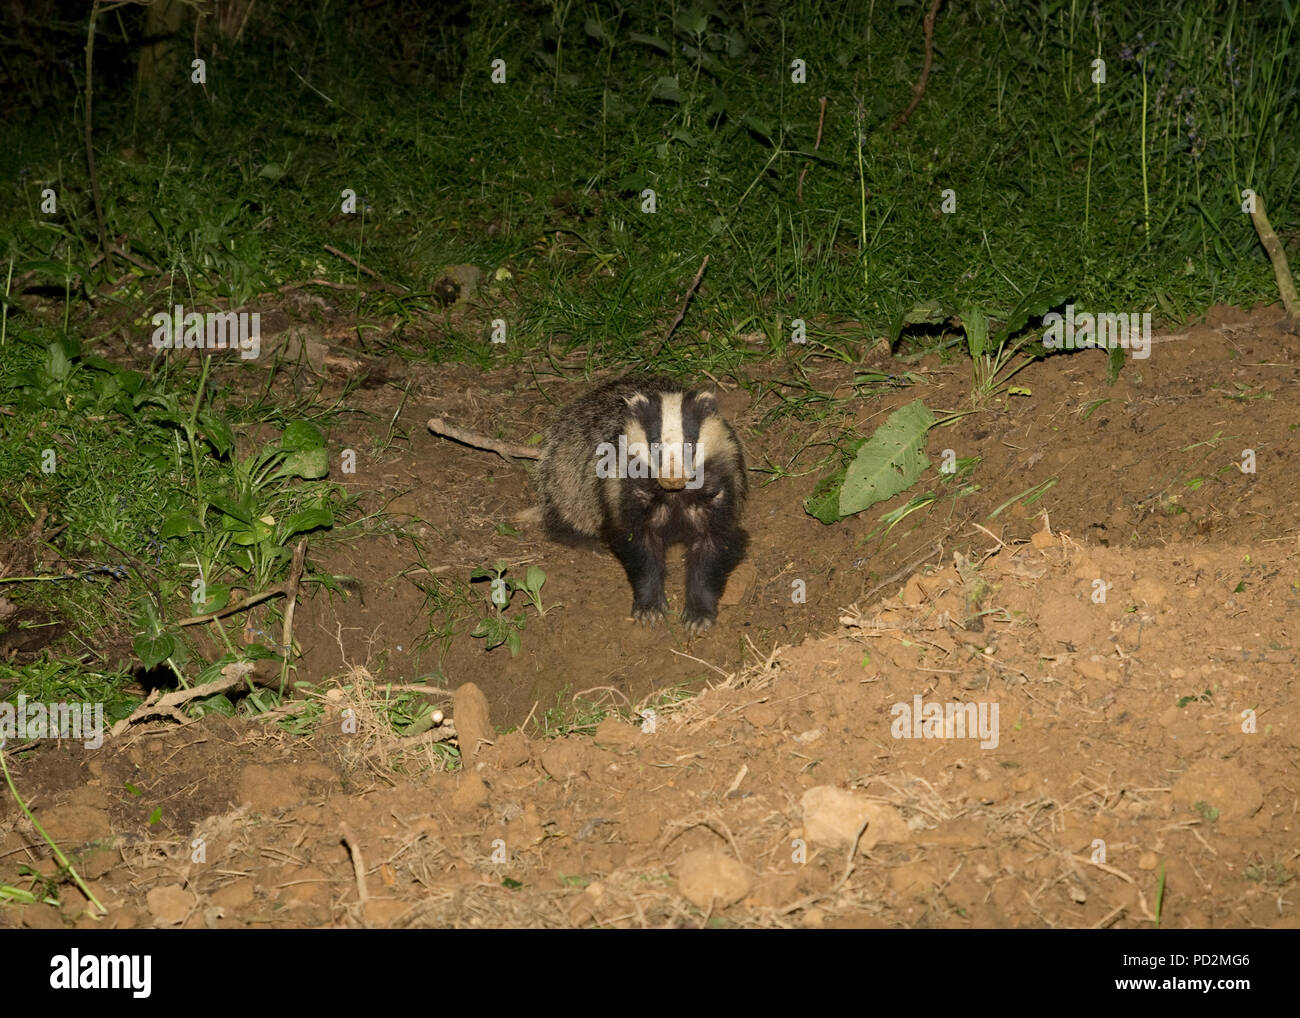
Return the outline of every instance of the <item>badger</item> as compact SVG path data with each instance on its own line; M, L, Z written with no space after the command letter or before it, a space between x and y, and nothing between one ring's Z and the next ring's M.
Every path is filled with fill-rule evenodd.
M603 383L562 408L546 433L536 477L541 496L543 524L551 537L570 543L599 540L621 561L633 590L633 618L644 625L660 622L668 609L664 589L666 549L673 544L685 544L686 594L682 620L689 634L698 636L713 624L727 576L743 558L749 538L739 524L748 486L743 451L731 425L719 415L715 394L661 376L624 377Z

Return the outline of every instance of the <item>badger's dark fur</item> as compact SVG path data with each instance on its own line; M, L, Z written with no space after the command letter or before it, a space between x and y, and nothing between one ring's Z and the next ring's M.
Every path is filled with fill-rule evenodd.
M537 475L546 527L552 536L562 539L578 536L601 539L622 562L634 591L633 617L643 623L660 621L667 609L664 587L666 549L671 543L686 545L686 598L682 619L690 633L704 632L713 623L726 578L743 557L748 539L739 522L748 487L742 449L731 426L719 415L714 395L661 376L622 378L605 383L561 409L546 435Z

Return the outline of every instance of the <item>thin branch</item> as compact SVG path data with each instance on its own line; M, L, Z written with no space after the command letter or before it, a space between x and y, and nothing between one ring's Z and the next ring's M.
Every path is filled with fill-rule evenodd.
M1297 299L1297 293L1284 248L1267 217L1262 197L1255 194L1253 209L1250 214L1254 226L1261 242L1272 264L1280 295L1288 317L1293 321L1300 320L1300 303Z
M896 130L904 124L917 107L926 89L933 62L933 35L935 22L942 0L933 0L931 7L924 19L925 53L921 76L914 90L913 97L909 104L893 123L892 129Z
M663 349L684 319L688 307L700 284L711 256L706 254L688 290L677 315L655 352L655 357Z

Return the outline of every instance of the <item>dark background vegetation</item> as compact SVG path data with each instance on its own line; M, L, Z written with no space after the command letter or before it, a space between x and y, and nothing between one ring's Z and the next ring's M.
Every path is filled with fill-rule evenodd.
M883 337L895 352L953 347L967 308L1004 321L1026 296L1047 291L1081 304L1184 320L1211 305L1276 299L1273 275L1241 203L1245 188L1263 195L1281 237L1294 249L1300 153L1295 3L945 2L936 16L933 71L915 112L896 127L921 72L927 3L759 2L742 4L238 3L98 6L90 89L85 51L91 7L83 3L6 0L2 14L0 204L5 310L0 356L0 528L13 543L38 535L0 589L29 625L57 630L58 641L0 664L0 683L33 696L105 699L125 712L127 672L143 663L161 681L197 682L233 656L195 649L176 620L283 579L297 534L355 529L346 494L311 465L327 409L284 402L148 354L148 318L162 307L271 309L283 285L314 278L366 281L324 246L342 249L393 285L324 293L357 322L385 321L368 348L410 358L522 364L583 350L590 370L634 366L724 376L757 359L786 358L781 370L797 381L808 356L856 360ZM434 286L449 265L480 265L495 285L493 315L451 316ZM708 277L671 342L660 342L703 255ZM139 342L139 364L100 355L124 328ZM511 342L486 343L489 317L509 320ZM86 93L93 95L94 181L86 151ZM187 596L197 563L209 598L196 607ZM792 320L806 320L809 344L791 352ZM54 443L60 468L43 474L40 454ZM359 194L357 214L340 216L341 192ZM57 213L40 210L43 188L57 193ZM491 82L493 60L505 60L506 83ZM792 61L806 62L806 84L792 82ZM941 213L944 189L955 192L956 214ZM205 83L190 80L194 58L205 61ZM656 214L642 212L644 190L656 192Z

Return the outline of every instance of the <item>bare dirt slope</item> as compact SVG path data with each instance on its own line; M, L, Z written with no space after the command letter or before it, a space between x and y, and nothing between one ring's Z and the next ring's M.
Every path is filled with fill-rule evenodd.
M929 457L980 458L970 475L945 484L931 474L916 491L829 528L802 512L830 442L847 427L865 435L893 409L918 397L938 411L967 405L970 362L911 364L919 383L807 417L771 414L788 390L727 391L722 404L771 483L758 487L748 517L752 551L712 632L689 643L678 628L632 627L626 582L612 557L550 545L529 528L500 528L532 498L522 469L427 434L422 422L435 414L516 441L534 433L579 383L451 368L411 368L402 384L349 390L348 406L372 413L373 429L331 436L363 453L350 487L403 526L351 544L314 547L313 565L356 577L355 594L300 605L298 679L315 683L321 721L304 737L247 719L136 727L94 752L56 743L8 757L15 782L48 832L73 856L109 916L92 920L72 883L57 881L60 906L0 907L1 925L605 925L1152 926L1299 926L1300 729L1296 703L1296 619L1300 604L1295 336L1276 325L1277 312L1212 309L1206 322L1165 337L1107 387L1104 354L1089 352L1036 364L1016 378L1032 392L930 433ZM408 683L437 671L449 690L474 683L452 703L468 766L449 774L429 742L404 746L378 725L386 683ZM470 571L498 559L546 569L545 616L529 610L517 657L467 635L489 608L483 586L463 587ZM9 799L0 811L0 884L32 885L25 868L54 877L57 864ZM537 738L537 721L579 693L616 711L592 733ZM937 497L881 537L880 514L928 487ZM492 744L468 746L474 703L490 711ZM853 373L843 364L813 383L848 398ZM661 693L680 684L707 690L690 700Z

